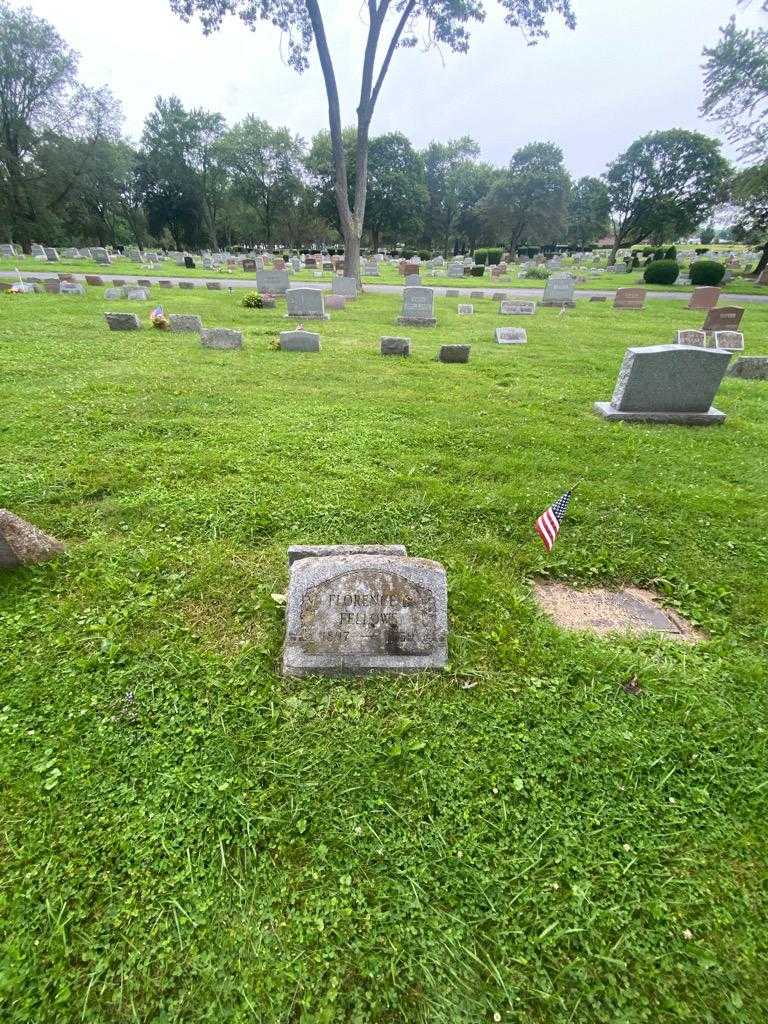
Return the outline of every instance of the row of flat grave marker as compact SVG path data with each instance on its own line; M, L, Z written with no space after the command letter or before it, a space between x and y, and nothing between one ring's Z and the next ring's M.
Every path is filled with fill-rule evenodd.
M704 348L717 348L729 351L743 351L745 346L743 333L736 331L717 331L708 333L703 330L689 329L677 330L675 344L684 346Z

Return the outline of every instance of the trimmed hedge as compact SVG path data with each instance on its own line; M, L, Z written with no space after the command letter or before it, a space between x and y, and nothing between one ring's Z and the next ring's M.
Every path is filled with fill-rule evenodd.
M720 284L725 274L726 269L724 265L716 261L704 260L700 260L690 264L690 279L692 285L701 286L715 286Z
M504 250L500 247L487 247L474 250L474 259L477 264L490 266L499 264Z
M656 284L669 285L674 284L679 274L679 266L675 260L655 259L647 265L644 271L644 282L650 284Z

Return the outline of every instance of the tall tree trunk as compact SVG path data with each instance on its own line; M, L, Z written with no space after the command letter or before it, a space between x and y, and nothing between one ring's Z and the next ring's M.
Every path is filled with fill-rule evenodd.
M768 243L767 241L763 247L761 256L755 269L752 274L757 278L768 266Z

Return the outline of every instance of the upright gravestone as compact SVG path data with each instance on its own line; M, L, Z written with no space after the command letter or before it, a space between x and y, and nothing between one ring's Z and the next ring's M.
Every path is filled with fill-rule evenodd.
M59 256L58 252L55 248L51 247L45 247L45 255L48 262L59 262Z
M706 286L695 288L689 301L688 309L693 310L709 310L716 306L721 294L721 289L716 287Z
M332 294L341 296L346 299L356 299L358 295L358 283L355 277L334 277L332 281L331 288Z
M325 311L323 292L318 287L289 287L285 294L287 306L286 316L295 318L310 319L320 319L324 320L329 318Z
M194 259L190 256L184 256L184 267L187 269L195 269L195 263Z
M437 320L434 315L434 294L431 288L419 286L417 287L403 287L403 302L402 315L396 320L399 325L434 327Z
M725 415L711 405L730 361L730 353L721 350L672 345L657 346L630 348L626 352L611 402L596 402L594 410L607 419L692 425L708 425L725 422Z
M575 283L574 279L568 276L552 276L547 280L541 304L546 307L575 307L574 295Z
M729 368L728 375L742 379L759 380L768 380L768 356L739 357Z
M464 278L464 269L462 263L452 263L448 266L447 275L448 278Z
M443 668L447 662L447 588L445 570L438 562L401 555L358 554L303 558L293 563L290 573L286 614L286 634L283 655L283 673L290 676L415 672Z
M169 314L168 320L171 332L176 333L194 333L201 334L203 329L202 319L199 316L186 314Z
M470 354L471 346L462 344L449 344L441 346L438 355L438 361L444 363L468 363Z
M257 287L260 292L266 292L272 294L284 295L290 286L289 275L285 270L275 270L257 269L256 275Z
M705 332L693 329L677 330L676 340L676 344L703 348L707 347L707 338Z
M255 273L257 268L255 259L245 258L242 263L242 268L245 273Z
M92 257L95 262L101 265L111 265L111 259L106 249L102 247L94 247L92 250Z
M236 330L223 328L211 328L209 329L204 329L200 332L201 342L203 347L218 349L238 349L243 347L243 337L242 333Z
M744 337L742 333L737 331L718 331L714 333L714 347L720 349L727 351L735 351L739 352L744 350Z
M411 353L411 340L405 337L387 336L380 337L380 352L382 356L399 356L408 357Z
M721 331L738 331L744 312L744 307L729 307L725 306L711 309L709 311L702 329L709 335Z
M646 289L639 287L626 287L617 289L613 309L643 309L646 297Z
M110 331L135 331L141 329L141 324L137 314L112 312L106 312L105 317Z
M300 330L281 332L279 338L279 348L284 351L305 352L319 352L321 349L321 343L319 334L299 329Z
M421 285L421 278L419 273L414 273L406 276L404 280L404 286L409 287L417 287Z

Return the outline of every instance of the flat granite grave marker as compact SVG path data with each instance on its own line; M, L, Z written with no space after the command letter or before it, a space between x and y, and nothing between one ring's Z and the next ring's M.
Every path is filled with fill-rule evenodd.
M629 348L625 354L611 402L596 402L593 409L606 419L691 425L708 425L725 422L726 416L711 405L730 361L730 353L720 350L671 345Z
M196 284L192 281L179 281L178 285L179 289L190 290L196 288Z
M411 340L405 337L387 336L383 336L380 340L380 352L382 356L399 356L408 357L411 353Z
M421 286L415 287L403 287L403 306L401 315L396 322L401 325L434 327L437 323L434 314L434 294L433 289Z
M485 297L485 292L481 290L471 290L469 298L473 300L484 299Z
M692 329L677 330L676 339L676 344L703 348L707 347L707 337L704 331Z
M738 331L744 312L744 307L725 307L717 307L709 310L704 324L702 328L707 334L727 330L734 331Z
M356 554L301 558L293 563L290 573L286 614L286 632L283 653L283 673L290 676L417 672L422 670L443 668L447 662L447 582L444 568L437 562L398 554Z
M236 330L223 328L211 328L200 331L201 343L204 347L226 350L243 348L243 337L242 333Z
M716 306L721 294L721 289L713 286L704 286L695 288L692 294L687 308L690 310L709 310Z
M445 363L468 363L469 359L471 346L460 344L449 344L441 346L438 355L438 361Z
M103 286L105 282L104 282L103 278L97 275L91 275L85 274L85 281L87 285L96 286Z
M203 330L203 326L201 318L195 315L179 314L169 314L168 319L171 333L195 333L200 334Z
M321 350L320 334L301 330L281 332L279 336L279 346L281 350L286 351L315 353Z
M729 351L743 351L745 346L744 343L744 337L742 333L737 331L728 330L714 332L714 347L718 349Z
M748 357L739 357L729 368L727 375L743 379L756 380L768 380L768 356L752 356Z
M646 289L639 287L624 287L617 289L613 306L614 309L643 309L646 297Z
M458 315L463 316L469 316L474 314L474 305L465 303L463 304L459 304L457 308Z
M531 315L535 314L536 308L536 303L532 301L507 300L501 302L499 312L503 315Z
M135 331L141 329L141 325L138 315L132 313L108 312L104 315L110 331Z
M524 328L512 327L499 327L495 329L495 339L498 344L527 344L527 333Z
M287 308L286 316L292 318L315 319L325 320L330 319L325 311L324 298L322 291L317 288L292 286L285 293Z

